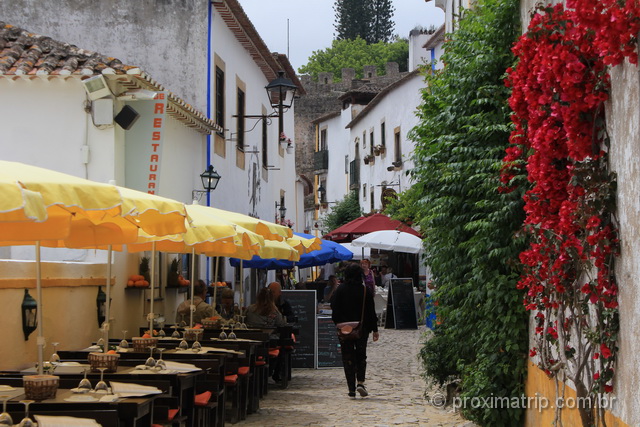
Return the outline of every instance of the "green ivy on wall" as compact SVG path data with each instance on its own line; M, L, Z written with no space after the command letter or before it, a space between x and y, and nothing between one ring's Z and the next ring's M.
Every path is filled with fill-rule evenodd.
M528 185L524 177L518 190L507 194L498 192L500 169L511 129L508 99L510 91L504 84L505 70L515 62L510 48L520 34L518 4L516 0L479 0L473 9L465 12L455 32L447 36L443 60L445 68L426 77L427 84L418 113L420 122L409 135L417 143L414 155L416 167L411 173L416 185L389 208L388 212L396 217L411 218L420 225L425 241L426 262L432 273L437 320L433 336L425 343L420 355L427 377L442 384L457 378L461 379L461 398L519 398L523 392L528 347L527 316L522 303L523 293L515 288L519 275L517 256L526 244L519 232L524 218L522 196ZM516 408L469 407L462 409L464 415L482 425L501 426L520 425L524 411Z

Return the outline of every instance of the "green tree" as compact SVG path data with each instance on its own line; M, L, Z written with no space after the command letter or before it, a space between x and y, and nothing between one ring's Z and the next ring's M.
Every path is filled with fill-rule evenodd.
M361 216L362 216L362 209L360 208L357 191L351 191L346 197L332 207L330 212L325 218L323 222L323 227L329 232Z
M381 43L367 44L361 37L354 40L334 40L330 48L314 51L306 64L297 69L300 74L310 74L316 81L320 72L332 72L336 81L338 81L343 68L353 68L356 72L356 78L363 78L363 66L368 65L376 65L378 75L384 74L386 62L398 62L400 71L407 71L408 53L408 41L404 39L397 39L392 43Z
M371 32L372 34L372 39L376 42L390 42L393 38L394 27L395 25L392 19L395 9L391 0L372 0L371 3L373 7L373 20Z
M521 397L525 377L528 345L528 318L522 303L522 291L515 289L518 279L517 258L526 243L519 233L524 219L522 198L526 182L516 192L499 193L499 174L511 130L510 113L507 102L510 92L503 82L504 71L515 63L510 49L518 34L518 0L479 0L463 15L456 32L448 35L442 62L446 64L444 69L427 77L427 88L423 93L423 102L418 111L419 123L410 134L415 141L413 178L416 185L388 209L400 218L414 217L424 236L426 262L430 269L435 290L431 297L437 302L436 311L439 321L431 338L425 342L421 355L426 376L442 384L454 378L461 378L462 398L512 399ZM484 426L505 426L522 425L523 408L474 407L470 405L462 409L465 416Z
M355 40L358 36L368 43L388 42L392 39L394 27L394 23L392 19L395 9L392 5L390 0L336 0L334 4L335 18L335 22L334 26L336 31L335 38L338 40Z

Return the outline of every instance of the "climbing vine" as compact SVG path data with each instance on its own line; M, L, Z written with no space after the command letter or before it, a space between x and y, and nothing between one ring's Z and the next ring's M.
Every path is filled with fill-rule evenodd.
M618 317L617 287L612 267L619 247L614 215L615 180L608 167L608 142L603 103L609 99L610 80L608 69L626 59L637 64L636 37L640 28L638 1L610 0L591 2L568 0L566 10L562 5L539 7L528 28L513 49L518 60L517 66L509 70L507 84L513 89L509 103L514 112L512 119L515 126L507 152L501 179L506 193L514 188L513 178L526 174L532 186L525 194L525 229L531 240L530 246L519 255L524 270L517 287L526 291L525 307L534 312L536 341L529 353L550 376L572 380L583 403L579 408L583 425L590 426L600 422L602 414L597 408L600 394L612 391L617 351ZM556 417L558 422L561 408L557 408Z
M461 399L521 398L526 370L527 340L527 314L521 303L523 292L515 288L518 279L517 256L525 247L523 237L517 235L524 219L522 196L527 185L525 179L522 188L510 193L498 193L501 165L511 129L507 100L510 94L503 81L505 70L515 62L511 48L520 33L518 22L518 2L514 0L478 0L471 10L465 11L455 32L447 36L442 60L446 67L429 75L418 112L419 122L410 135L416 143L414 158L416 166L412 173L414 185L388 210L398 217L411 218L421 226L427 263L435 289L431 296L436 303L437 325L420 352L426 377L440 383L459 383ZM522 408L499 408L488 405L464 405L463 414L481 425L502 426L521 425L523 416Z

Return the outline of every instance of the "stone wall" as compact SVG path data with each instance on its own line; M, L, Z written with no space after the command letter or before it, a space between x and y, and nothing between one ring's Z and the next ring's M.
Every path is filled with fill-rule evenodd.
M405 76L406 72L400 73L398 63L390 62L385 65L385 75L377 75L376 66L364 66L364 75L368 78L358 79L354 78L356 74L354 68L342 68L340 81L334 81L333 73L319 73L318 81L313 81L310 75L301 76L300 79L306 91L306 95L297 100L295 104L295 133L297 174L303 177L304 181L313 183L314 172L315 132L315 126L312 121L331 113L340 111L342 106L339 98L346 93L363 85L370 83L380 87L385 87ZM305 211L314 209L313 188L306 188L305 193L304 207Z

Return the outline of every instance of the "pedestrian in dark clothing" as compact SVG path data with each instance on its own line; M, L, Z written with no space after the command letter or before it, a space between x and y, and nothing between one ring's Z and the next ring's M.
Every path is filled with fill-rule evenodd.
M355 398L356 391L363 397L367 396L368 392L364 384L366 371L367 345L369 334L373 331L373 342L377 341L379 337L373 294L363 284L363 271L359 264L351 264L344 270L344 282L337 288L331 300L332 319L335 324L345 322L360 321L363 314L363 298L365 303L361 338L354 340L340 340L341 350L345 376L347 381L349 397Z

